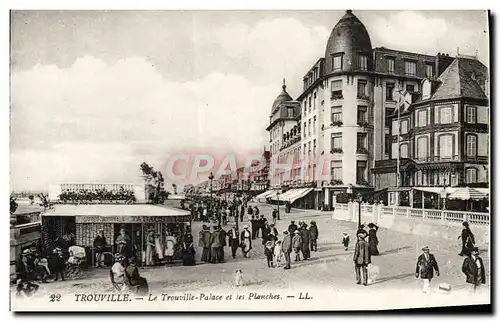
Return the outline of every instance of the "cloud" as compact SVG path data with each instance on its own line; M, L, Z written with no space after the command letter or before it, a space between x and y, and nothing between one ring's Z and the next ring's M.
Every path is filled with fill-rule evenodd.
M210 74L196 81L179 83L168 81L144 58L139 57L121 60L109 65L98 59L89 56L78 59L70 68L62 69L52 65L37 65L28 70L12 74L11 133L11 179L15 186L29 185L46 186L53 181L96 179L104 177L111 180L126 181L135 180L139 175L133 170L144 160L160 166L171 151L178 150L192 152L198 149L236 150L242 152L247 149L261 150L267 141L264 127L267 122L270 106L277 94L276 89L253 84L241 76L217 73Z
M458 47L461 54L475 55L477 49L480 60L487 65L488 61L488 34L480 30L465 27L448 20L441 18L428 17L419 12L411 11L396 12L388 17L381 17L377 18L369 26L370 35L375 46L384 46L390 48L436 55L438 51L455 55Z
M327 40L331 30L322 26L308 27L298 20L293 18L261 20L252 26L240 23L228 23L215 29L207 30L207 34L199 35L200 46L217 44L221 46L228 57L234 59L245 59L249 61L253 68L260 76L260 82L272 85L279 89L279 83L283 77L287 78L290 91L294 97L298 96L302 87L302 77L318 59L323 56Z

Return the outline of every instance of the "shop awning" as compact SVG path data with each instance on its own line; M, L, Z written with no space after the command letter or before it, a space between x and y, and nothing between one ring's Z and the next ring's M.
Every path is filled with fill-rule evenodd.
M62 217L75 217L75 223L174 223L189 222L191 218L190 212L179 210L158 205L146 204L100 204L78 205L71 205L57 204L51 209L42 214L42 218L55 216Z
M276 191L273 190L269 190L265 192L260 194L255 197L257 199L267 199L267 197L268 197L274 192Z
M290 198L290 203L292 203L301 198L304 197L312 191L313 191L313 188L303 188L305 189L301 189L301 191Z
M296 192L297 194L298 189L291 189L286 192L278 196L278 195L273 196L272 200L278 200L279 197L279 201L281 201L285 202L289 201L290 197L292 197Z
M431 193L441 194L443 187L415 187L412 189L416 190ZM450 187L446 187L447 194L453 193L458 189L456 188Z
M450 199L473 200L477 200L484 199L488 197L488 194L485 194L474 188L466 187L464 188L458 188L455 192L451 193L448 197Z
M297 189L292 189L286 192L279 196L279 201L288 202L292 203L301 198L305 196L315 188L299 188ZM278 199L275 195L272 199L273 200L278 200Z

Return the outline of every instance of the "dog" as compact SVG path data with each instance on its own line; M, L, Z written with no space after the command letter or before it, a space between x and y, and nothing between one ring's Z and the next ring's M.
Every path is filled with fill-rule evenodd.
M240 287L238 286L243 286L243 278L242 274L243 274L241 270L239 268L235 273L235 286Z

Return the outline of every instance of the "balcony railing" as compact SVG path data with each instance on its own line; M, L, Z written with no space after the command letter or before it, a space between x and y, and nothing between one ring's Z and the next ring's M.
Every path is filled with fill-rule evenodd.
M339 153L343 153L343 149L341 148L332 148L331 151L332 154Z

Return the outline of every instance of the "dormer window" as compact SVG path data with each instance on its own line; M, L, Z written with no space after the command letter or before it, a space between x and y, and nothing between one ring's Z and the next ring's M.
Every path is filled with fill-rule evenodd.
M338 71L343 69L343 54L341 53L339 54L337 54L333 55L332 60L333 58L333 71Z
M358 58L358 68L361 70L367 70L368 57L365 55L359 55Z
M433 64L427 63L425 65L426 77L428 78L432 78L434 75L434 68Z
M414 61L409 60L405 61L405 74L411 76L415 76L416 74L416 62Z

